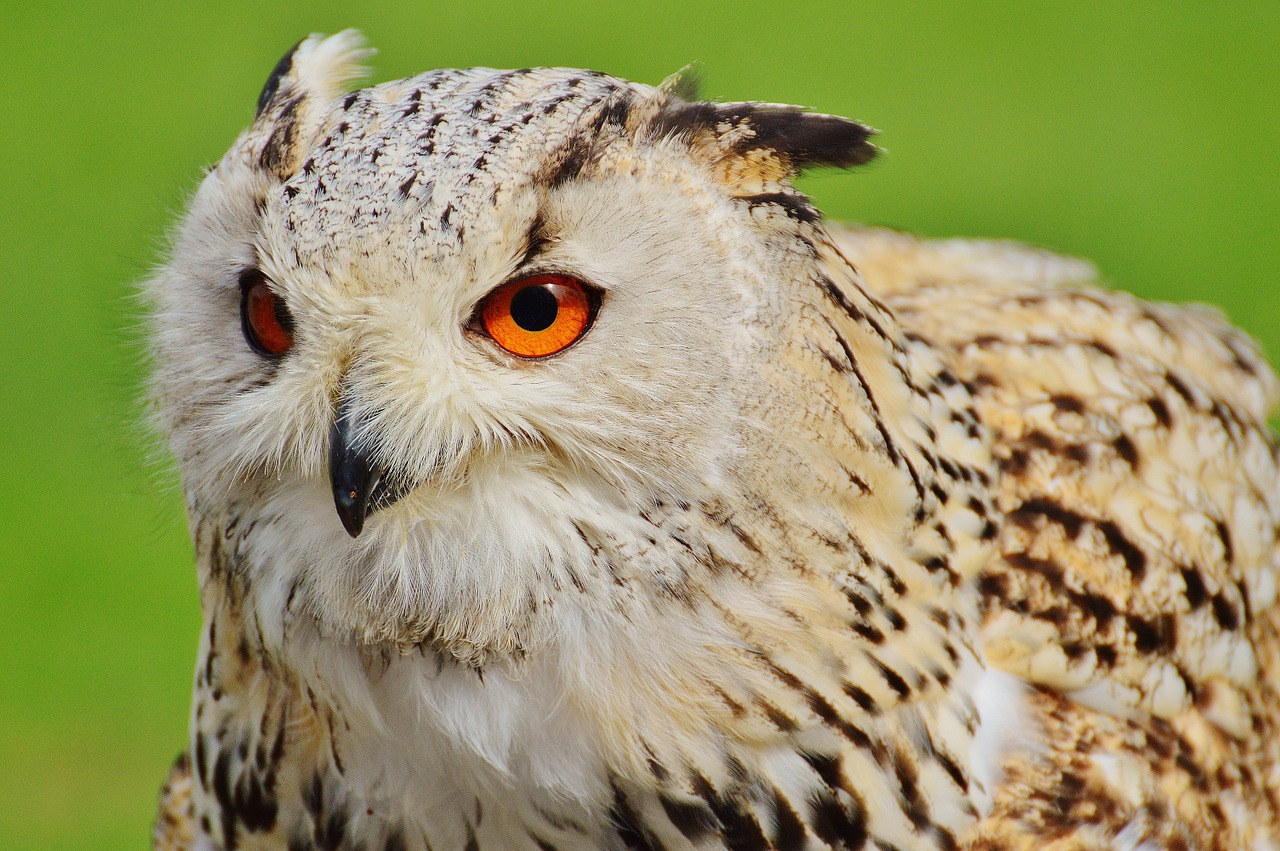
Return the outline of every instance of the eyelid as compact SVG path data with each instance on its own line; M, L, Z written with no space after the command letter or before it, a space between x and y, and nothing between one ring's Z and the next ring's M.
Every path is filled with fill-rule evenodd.
M486 298L506 286L531 278L546 276L562 276L574 279L586 287L592 302L593 320L610 291L608 287L598 284L594 280L571 268L553 264L545 265L536 264L528 267L522 266L499 283L489 288L473 303L470 316L464 326L474 330L473 325L478 321L482 304Z

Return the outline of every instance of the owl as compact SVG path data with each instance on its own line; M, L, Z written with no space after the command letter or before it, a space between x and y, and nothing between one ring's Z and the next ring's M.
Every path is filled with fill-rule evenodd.
M366 53L356 33L305 39L270 72L253 123L203 181L174 237L169 259L150 280L154 420L177 458L195 549L203 614L188 745L165 785L154 836L158 849L353 849L531 851L538 849L1280 849L1280 448L1267 427L1278 381L1252 344L1211 310L1153 304L1099 288L1089 264L1009 243L921 240L888 231L830 226L791 180L806 168L859 166L875 154L868 127L783 104L703 102L685 76L654 88L579 69L445 70L352 91L347 85Z

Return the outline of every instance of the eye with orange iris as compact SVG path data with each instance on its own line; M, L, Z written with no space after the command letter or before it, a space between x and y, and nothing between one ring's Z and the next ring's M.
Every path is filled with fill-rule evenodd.
M598 301L597 292L584 283L566 275L544 274L529 277L501 286L485 297L478 307L477 322L482 331L507 352L523 358L542 358L563 351L582 337L590 327Z
M241 275L241 312L242 330L246 340L253 349L264 356L277 357L286 353L293 345L294 322L285 302L268 284L264 274L255 270L248 270Z

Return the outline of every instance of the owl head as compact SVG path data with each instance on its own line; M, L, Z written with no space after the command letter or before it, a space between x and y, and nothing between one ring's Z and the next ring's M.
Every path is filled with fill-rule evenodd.
M799 510L823 513L804 477L830 452L810 437L814 409L825 409L820 351L804 340L840 296L818 213L790 181L803 168L862 164L874 155L868 127L781 104L698 102L679 79L656 89L584 70L445 70L349 92L344 88L365 53L354 32L301 41L270 73L251 126L204 179L174 240L170 259L151 281L155 417L179 462L192 523L225 537L230 562L263 605L295 611L327 631L405 648L430 643L463 660L523 651L578 618L565 595L591 602L679 594L727 563L749 571L771 546L742 519Z

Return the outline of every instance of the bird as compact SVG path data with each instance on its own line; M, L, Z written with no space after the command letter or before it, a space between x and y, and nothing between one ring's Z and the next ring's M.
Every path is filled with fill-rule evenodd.
M1092 264L1012 242L919 238L897 231L828 222L792 181L809 168L855 169L877 155L870 126L792 105L702 100L689 72L652 86L569 68L440 70L360 88L365 41L352 30L303 39L270 71L251 125L203 179L145 290L152 363L148 416L176 459L195 553L202 613L189 741L163 788L152 838L156 849L877 849L1280 849L1280 447L1268 426L1280 389L1258 347L1213 309L1152 303L1103 287Z

